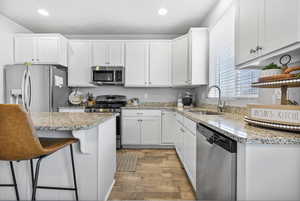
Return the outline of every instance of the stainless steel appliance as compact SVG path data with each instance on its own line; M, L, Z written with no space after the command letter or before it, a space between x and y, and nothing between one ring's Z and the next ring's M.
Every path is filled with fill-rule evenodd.
M5 99L6 103L16 103L23 104L26 110L34 112L50 112L57 111L59 106L67 105L68 99L69 89L67 86L67 68L63 67L40 65L33 65L28 67L23 65L14 65L10 66L5 66L4 71Z
M199 200L236 200L236 165L237 142L223 135L216 132L215 131L200 124L197 124L197 170L196 174L197 198Z
M100 96L97 96L96 99L96 103L94 106L90 107L86 107L85 111L88 112L94 112L103 113L107 112L112 113L116 113L120 114L116 117L116 125L117 145L117 149L121 149L122 148L121 143L121 107L123 107L127 104L127 100L126 96L118 95L104 95Z
M92 83L96 84L97 85L123 85L124 83L124 68L122 67L102 67L96 66L98 67L92 67Z

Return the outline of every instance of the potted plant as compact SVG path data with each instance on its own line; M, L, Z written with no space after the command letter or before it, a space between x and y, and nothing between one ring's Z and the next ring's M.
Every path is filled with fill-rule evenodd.
M275 75L282 74L283 72L282 68L279 66L273 63L270 64L266 66L262 69L261 76L259 77L267 77Z

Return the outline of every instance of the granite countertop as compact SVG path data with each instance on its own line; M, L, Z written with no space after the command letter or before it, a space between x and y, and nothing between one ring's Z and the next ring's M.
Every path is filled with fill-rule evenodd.
M164 109L176 111L188 118L198 123L200 123L225 135L235 140L240 143L255 144L300 144L300 133L296 133L277 130L259 127L249 125L243 120L244 116L243 115L228 113L223 113L223 115L205 115L197 114L189 112L189 109L185 110L181 110L175 107L165 106L132 106L124 107L124 109ZM193 108L193 110L203 110L207 111L209 109L203 108ZM210 109L208 111L216 111Z
M32 117L34 127L38 130L51 131L65 131L82 130L86 130L94 127L116 116L118 114L108 113L70 113L48 112L43 112L39 113L31 113L31 119Z

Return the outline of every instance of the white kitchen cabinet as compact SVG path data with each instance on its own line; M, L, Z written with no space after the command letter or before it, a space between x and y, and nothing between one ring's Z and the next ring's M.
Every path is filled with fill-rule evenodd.
M125 145L161 145L161 129L162 131L161 111L159 110L122 110L122 144Z
M173 52L172 58L173 70L173 86L187 86L208 85L208 28L191 28L188 34L175 39L172 46Z
M126 56L125 63L125 86L128 87L147 87L148 85L148 76L149 54L149 43L146 41L128 41L125 45Z
M194 188L195 190L196 188L196 153L197 149L196 145L196 123L191 120L184 117L180 114L176 112L175 136L175 145L176 151L183 165L192 184Z
M163 111L162 114L162 144L174 144L175 136L176 129L175 129L174 125L176 124L175 113L171 111Z
M246 63L253 61L257 59L268 55L272 56L276 56L276 51L280 51L284 48L299 43L299 38L300 34L299 29L300 24L298 20L300 16L297 11L300 6L300 0L291 0L287 2L286 0L239 0L237 5L236 24L236 65L241 66Z
M184 140L184 147L183 149L184 159L186 166L186 171L190 179L192 184L194 187L195 189L196 183L196 137L195 133L190 132L189 130L185 129L183 136Z
M167 87L171 86L171 52L172 50L171 41L152 41L150 42L149 51L149 58L149 86L152 87Z
M132 117L123 117L122 120L122 144L125 145L137 145L141 144L141 127L140 122L142 121L138 118Z
M72 112L76 113L81 112L85 112L85 108L83 107L59 107L58 110L60 112Z
M145 117L140 120L141 127L141 144L146 145L160 145L161 143L161 118L159 117Z
M69 58L68 79L68 86L73 87L90 87L95 85L90 84L92 80L91 75L91 45L90 41L84 40L71 40L69 43L69 47L68 54Z
M261 7L260 12L261 10L260 26L259 30L261 31L259 35L259 46L261 46L261 54L267 54L271 52L294 43L298 40L299 32L298 27L299 29L299 18L300 16L298 12L300 4L300 0L289 0L288 2L285 0L264 0L264 6Z
M16 34L14 40L14 64L23 64L26 62L30 62L34 64L42 64L57 65L68 66L67 59L67 46L68 42L66 38L59 34Z
M108 65L107 45L105 41L93 41L92 44L92 66L104 66Z
M207 85L208 83L208 68L209 64L208 60L209 56L209 33L207 28L191 28L189 32L189 59L188 74L187 81L188 85Z
M14 39L14 63L17 64L23 64L26 62L34 62L35 60L35 38L24 35L16 35Z
M92 66L124 66L124 42L122 41L116 41L98 40L94 40L96 41L92 41Z
M173 68L172 70L173 86L180 86L187 85L188 61L188 44L189 40L188 39L188 35L184 35L184 36L178 38L173 41L172 50L172 60Z
M237 33L236 49L239 51L236 51L237 58L237 63L242 63L246 61L250 60L258 56L256 50L256 49L258 45L259 37L258 39L259 28L258 24L259 20L259 8L261 5L262 0L241 0L239 6L237 13L237 17L238 16L236 29L238 34Z

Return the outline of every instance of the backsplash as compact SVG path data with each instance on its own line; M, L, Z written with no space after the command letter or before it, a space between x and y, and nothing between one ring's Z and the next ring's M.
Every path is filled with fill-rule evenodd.
M99 86L101 87L93 88L82 88L78 89L85 94L89 93L87 92L93 93L94 96L105 95L123 95L127 96L128 99L133 98L139 98L141 103L150 102L176 102L179 94L184 92L186 89L164 88L127 88L119 86Z

